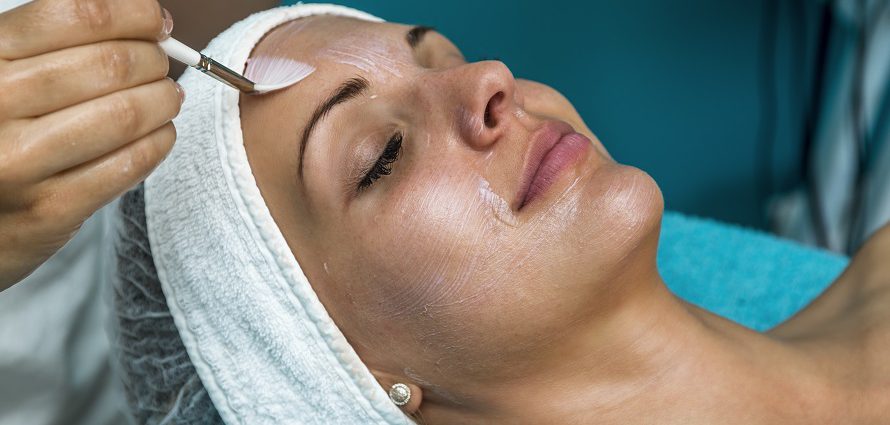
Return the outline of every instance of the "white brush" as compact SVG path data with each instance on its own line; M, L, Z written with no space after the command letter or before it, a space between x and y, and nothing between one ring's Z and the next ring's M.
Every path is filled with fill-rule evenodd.
M256 72L249 70L252 76L262 76L263 81L254 82L200 53L171 37L159 43L168 56L187 65L191 66L232 87L249 94L262 94L288 87L304 79L316 69L310 65L285 58L259 58L256 68Z

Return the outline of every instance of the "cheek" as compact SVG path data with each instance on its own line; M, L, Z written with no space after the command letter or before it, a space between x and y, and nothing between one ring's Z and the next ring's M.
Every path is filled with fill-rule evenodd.
M375 241L388 247L374 254L381 273L374 281L383 282L379 288L387 294L380 302L383 315L394 316L430 314L447 306L458 307L477 297L481 287L485 286L484 270L490 270L489 263L498 241L504 238L505 228L500 219L511 219L499 208L500 216L495 214L495 201L480 191L481 177L465 171L443 171L413 178L409 190L399 194L387 204L386 212L375 216Z
M353 262L363 266L353 270L360 283L351 287L352 308L361 310L362 334L377 339L402 339L401 346L448 347L450 359L462 367L484 367L479 358L502 358L509 353L533 350L536 342L592 310L601 309L606 301L599 294L627 264L623 263L656 224L661 201L658 189L647 175L634 168L611 163L575 177L546 210L532 217L515 217L484 179L470 170L439 169L412 178L410 187L397 187L379 212L362 225L361 239L354 244L360 257ZM443 353L433 348L429 356L437 358ZM400 329L388 329L392 323L399 323Z

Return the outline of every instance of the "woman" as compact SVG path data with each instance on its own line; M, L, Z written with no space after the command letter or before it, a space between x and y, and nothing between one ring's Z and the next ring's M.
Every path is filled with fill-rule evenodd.
M890 253L890 230L879 234L856 258L849 272L817 303L767 336L755 334L681 302L667 292L654 264L662 202L656 184L641 171L614 163L566 99L547 86L514 78L501 62L465 63L459 50L442 35L401 25L362 22L347 18L310 17L297 35L285 28L271 34L253 54L263 55L265 45L283 45L275 36L288 37L288 50L295 58L317 58L318 73L288 92L273 98L242 98L242 119L248 156L266 201L318 296L360 355L382 382L411 381L404 369L434 385L405 409L412 413L422 406L428 423L551 423L628 423L657 412L658 423L732 423L849 422L858 415L877 420L890 412L890 398L880 394L890 388L890 371L882 367L890 349L887 290L890 280L885 260ZM546 165L563 167L529 189L528 170L540 165L539 145L552 124L562 119L597 144L565 163L551 157ZM305 134L315 105L356 74L370 86L330 112L309 134L302 160L281 165L281 158L292 158L295 140L278 134ZM480 184L505 201L509 211L487 205ZM345 60L363 53L374 66L367 71ZM389 61L374 64L375 48L389 52ZM782 388L785 395L777 400L769 389ZM401 325L398 333L388 327L396 317ZM391 341L384 350L377 341Z
M459 50L442 35L429 29L331 16L309 16L274 29L255 47L250 58L284 57L308 62L318 70L290 90L264 97L240 97L240 123L247 160L269 212L322 305L383 390L401 382L411 390L409 399L394 397L403 412L429 424L546 423L880 423L890 411L890 372L882 363L890 348L886 322L890 229L876 233L830 290L797 316L766 334L759 334L677 299L665 287L654 264L663 202L657 185L642 171L615 163L565 98L545 85L517 79L499 62L466 63ZM201 321L189 316L202 308L171 295L169 252L154 255L180 334ZM179 181L171 165L147 189L146 202L155 202ZM182 336L195 362L203 362L202 339ZM226 422L238 408L220 407L226 397L210 395ZM216 372L202 365L198 371L205 386ZM152 220L162 209L146 207L149 228L159 229ZM226 255L227 246L210 255Z

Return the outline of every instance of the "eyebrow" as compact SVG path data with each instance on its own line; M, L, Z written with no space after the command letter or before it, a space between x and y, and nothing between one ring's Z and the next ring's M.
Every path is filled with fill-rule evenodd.
M356 76L346 81L337 88L334 93L316 108L302 133L299 151L299 173L300 181L303 182L303 168L305 152L308 141L313 130L320 121L336 106L361 95L370 88L370 84L367 80L360 76ZM421 25L412 27L406 34L405 39L409 46L413 49L417 47L422 41L425 35L431 31L435 31L435 28Z
M299 158L299 170L300 180L303 181L303 167L305 150L310 136L317 123L329 113L337 105L359 96L369 88L370 84L367 80L360 76L356 76L346 81L337 88L334 93L316 108L303 131L300 143Z

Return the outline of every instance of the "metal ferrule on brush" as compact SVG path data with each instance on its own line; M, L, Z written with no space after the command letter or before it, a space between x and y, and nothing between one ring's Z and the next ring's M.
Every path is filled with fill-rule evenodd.
M196 68L221 82L226 84L245 93L251 93L255 92L255 84L249 80L212 59L202 54Z

